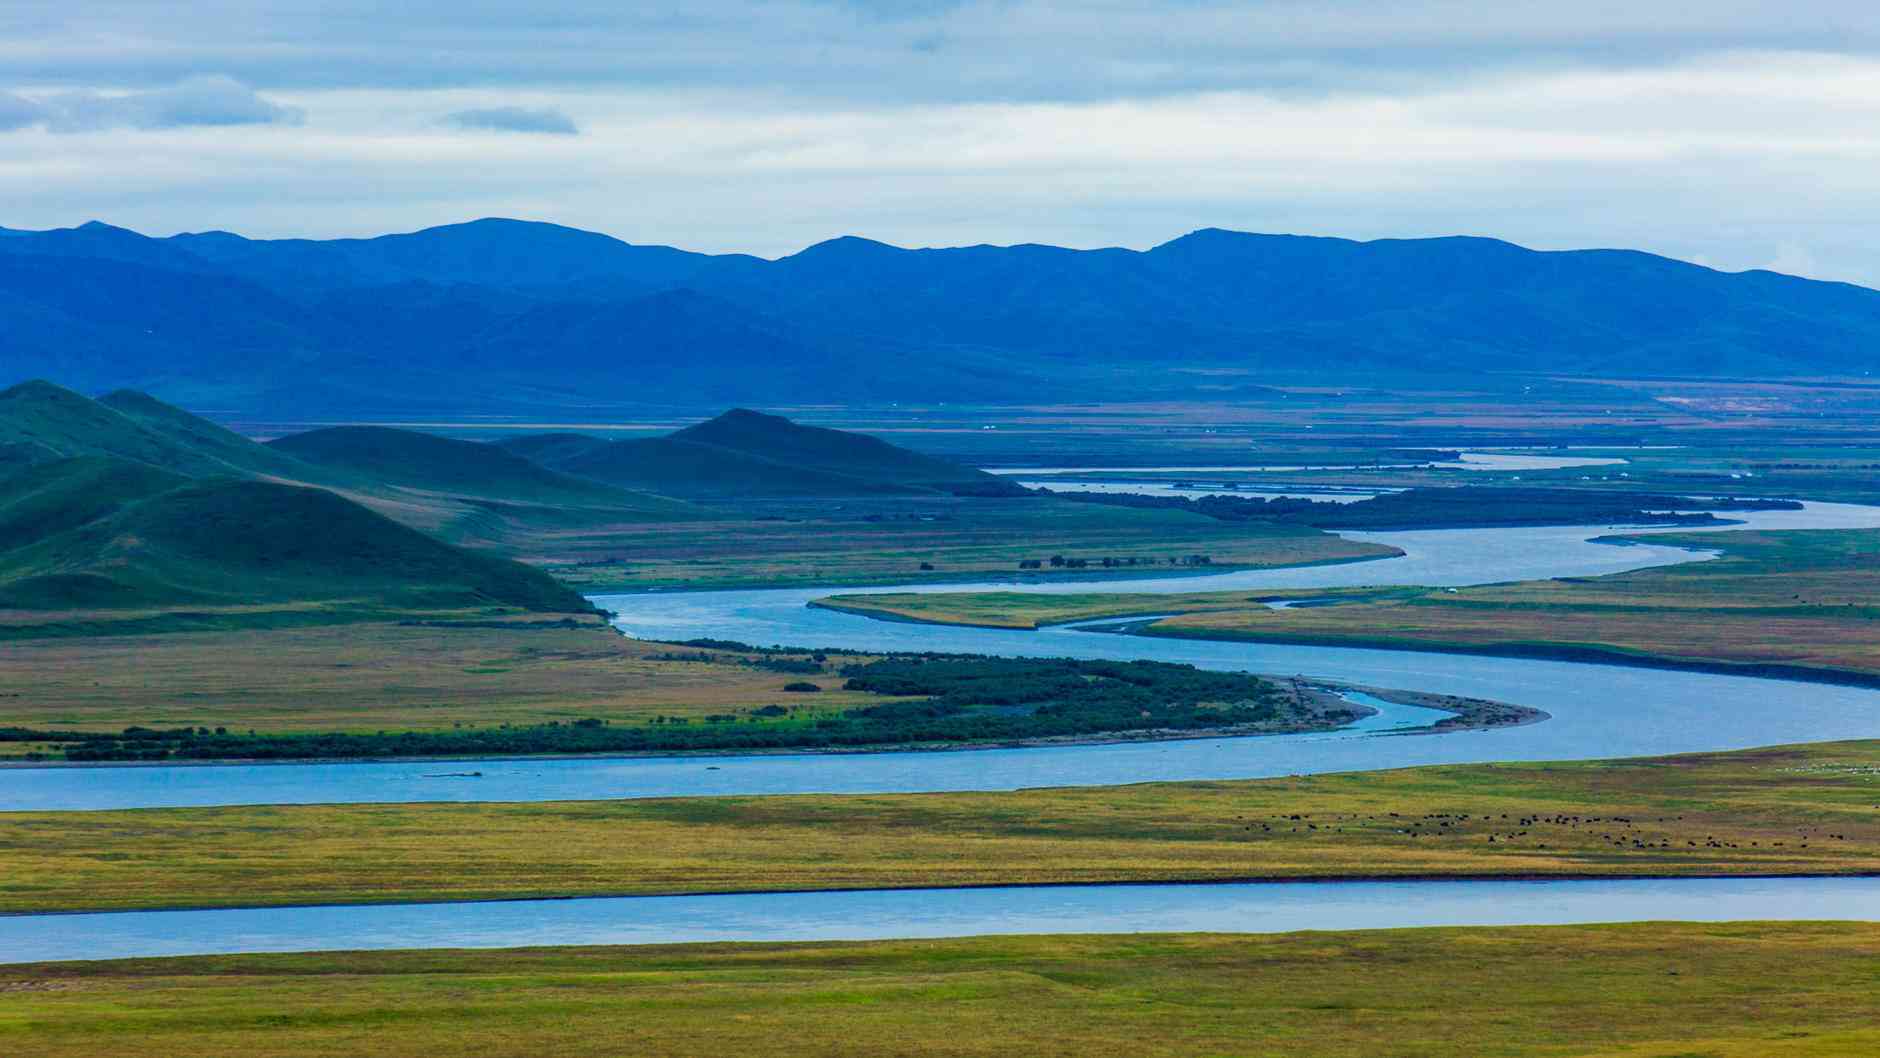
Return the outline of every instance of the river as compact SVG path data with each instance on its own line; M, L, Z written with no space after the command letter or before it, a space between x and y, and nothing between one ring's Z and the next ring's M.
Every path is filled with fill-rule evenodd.
M0 963L256 952L759 941L858 940L1004 934L1167 932L1275 932L1451 926L1554 925L1618 921L1873 920L1880 916L1880 878L1689 879L1533 881L1231 883L891 890L101 913L0 917Z
M705 636L802 645L1161 660L1508 700L1548 710L1551 721L1513 729L1434 735L1392 733L1431 712L1391 705L1353 730L1321 734L956 752L643 759L495 760L441 768L435 763L0 769L0 810L329 802L512 801L813 792L972 790L1265 776L1453 762L1626 756L1880 735L1880 690L1687 672L1508 658L1156 639L1059 627L1031 633L886 622L804 606L836 587L739 592L641 594L600 598L628 634L675 639ZM1880 879L1789 878L1491 882L1387 882L1005 888L0 916L0 962L249 951L946 936L963 934L1172 930L1266 931L1640 920L1880 918ZM1348 534L1404 549L1404 557L1357 564L1142 580L931 586L890 590L1155 591L1419 583L1440 585L1601 573L1706 558L1704 553L1650 544L1619 546L1591 542L1605 527ZM1880 528L1880 508L1810 503L1803 511L1744 515L1758 528ZM436 777L475 769L482 777Z
M1102 634L1062 627L1033 632L884 622L804 605L840 589L832 586L751 591L655 593L598 597L628 634L658 639L723 638L765 644L1167 661L1509 701L1546 710L1552 720L1519 728L1434 735L1387 734L1405 719L1429 715L1398 706L1358 730L1319 734L951 752L479 761L472 767L415 762L0 769L0 810L73 810L246 804L567 800L734 794L912 792L1238 778L1446 763L1634 756L1880 735L1880 690L1614 665L1401 651L1194 641ZM1175 591L1407 584L1451 585L1609 572L1704 559L1705 553L1653 544L1616 545L1591 542L1612 527L1544 527L1346 534L1404 549L1404 557L1338 565L1131 580L928 585L868 590ZM1880 507L1809 503L1803 510L1745 513L1743 523L1756 528L1880 528ZM435 777L468 770L481 777Z

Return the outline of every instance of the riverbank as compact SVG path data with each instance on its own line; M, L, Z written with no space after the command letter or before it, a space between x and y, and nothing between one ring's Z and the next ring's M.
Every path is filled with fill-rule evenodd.
M1012 592L846 595L816 601L819 606L864 616L974 627L1027 629L1099 619L1159 616L1130 629L1141 634L1192 639L1513 657L1647 667L1880 688L1880 561L1880 530L1760 530L1598 538L1602 541L1708 549L1716 559L1607 575L1453 587L1338 587L1259 592L1221 591L1152 595L1125 591L1046 595ZM1274 606L1289 599L1313 605Z
M1880 1000L1871 986L1871 967L1880 954L1880 926L1852 923L1652 925L1400 930L1255 936L1214 934L971 938L958 940L258 955L0 966L0 1039L9 1051L57 1058L136 1052L238 1058L260 1054L371 1053L387 1058L429 1058L441 1054L602 1056L621 1053L813 1055L817 1056L1075 1054L1093 1058L1267 1052L1310 1058L1366 1054L1484 1054L1545 1058L1565 1053L1783 1058L1868 1053L1880 1047Z
M1880 740L1618 761L1446 766L1259 780L1041 789L996 793L735 796L543 803L417 803L0 813L0 912L31 912L704 893L1270 879L1515 878L1849 875L1880 873L1880 815L1871 808L1880 771Z
M1436 734L1524 725L1548 720L1547 712L1529 707L1477 698L1266 676L1300 703L1299 714L1315 719L1303 722L1234 724L1193 728L1147 728L1104 733L973 740L931 740L855 744L580 753L509 753L317 757L125 760L0 759L0 769L299 766L308 764L471 763L479 761L638 760L956 752L1060 746L1093 746L1337 732L1380 710L1349 697L1352 693L1449 714L1427 725L1407 727L1393 734ZM475 778L481 773L459 773L444 777Z

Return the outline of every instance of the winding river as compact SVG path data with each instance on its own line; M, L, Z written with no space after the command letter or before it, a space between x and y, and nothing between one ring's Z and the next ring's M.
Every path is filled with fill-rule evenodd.
M837 587L756 591L648 594L599 597L625 633L655 639L722 638L765 644L1160 660L1505 700L1546 709L1552 720L1519 728L1435 735L1403 733L1433 720L1435 711L1391 704L1345 731L1307 735L931 753L480 761L473 770L434 762L0 769L0 810L65 810L234 804L561 800L728 794L967 790L1253 777L1440 763L1629 756L1880 735L1880 690L1656 669L1397 651L1205 642L1103 634L1077 627L1009 631L884 622L805 606ZM997 888L0 916L0 962L252 951L952 936L964 934L1168 930L1274 931L1449 925L1544 924L1627 920L1880 919L1880 878L1787 878L1494 882L1377 882ZM1586 576L1709 558L1707 553L1647 543L1617 546L1592 540L1613 526L1346 534L1400 548L1404 556L1364 563L1157 579L929 586L870 590L1177 591L1403 584L1455 585L1556 576ZM1741 521L1754 528L1880 528L1880 508L1811 503L1803 511L1748 514Z
M598 597L628 635L659 639L720 638L767 644L1168 661L1510 701L1546 710L1553 720L1519 728L1435 735L1391 734L1408 723L1428 722L1432 712L1396 705L1350 730L1320 734L950 752L481 761L472 769L426 762L0 769L0 810L73 810L242 804L571 800L674 796L970 790L1254 777L1445 763L1634 756L1880 735L1880 690L1703 673L1554 661L1381 650L1210 642L1101 634L1070 627L1014 631L885 622L804 605L841 588L815 587L752 591L655 593ZM1559 576L1584 576L1705 559L1707 553L1647 543L1618 546L1593 540L1617 527L1549 527L1346 534L1400 548L1402 557L1350 564L1132 580L934 585L869 590L1179 591L1405 584L1456 585ZM1743 528L1880 528L1880 507L1809 503L1803 510L1743 514ZM437 777L471 769L481 777Z

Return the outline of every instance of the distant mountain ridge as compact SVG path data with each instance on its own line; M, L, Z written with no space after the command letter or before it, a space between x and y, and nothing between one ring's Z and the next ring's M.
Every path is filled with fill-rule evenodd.
M1201 376L1247 382L1283 373L1542 373L1585 376L1835 376L1869 371L1880 336L1880 291L1759 271L1731 274L1631 250L1534 251L1489 238L1364 241L1202 229L1145 251L1018 245L909 250L855 237L832 239L776 261L641 245L554 224L488 219L369 239L252 240L220 231L154 238L102 224L0 237L0 384L44 375L98 390L132 386L220 407L275 402L330 405L663 403L689 406L806 401L1101 399L1192 392Z

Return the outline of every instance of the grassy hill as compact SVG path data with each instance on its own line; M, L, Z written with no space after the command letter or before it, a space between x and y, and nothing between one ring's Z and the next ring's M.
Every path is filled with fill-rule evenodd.
M796 497L954 494L987 496L1017 494L1023 491L992 475L907 450L862 434L799 425L781 417L737 409L667 436L607 442L572 434L547 434L505 440L499 446L570 474L667 495L690 497Z
M610 442L590 435L568 432L529 434L498 440L492 444L512 454L544 466L555 466L608 447Z
M727 497L851 496L914 491L898 486L784 464L741 452L666 438L620 440L563 462L560 468L569 473L665 494L703 499Z
M439 459L427 478L421 460L384 458L330 466L305 461L137 393L119 392L98 402L49 383L32 382L0 392L0 612L0 637L43 633L48 624L108 624L132 612L145 623L186 607L238 621L245 615L273 621L288 610L307 620L467 611L588 612L583 597L529 566L452 546L355 502L355 498L402 513L411 521L446 520L474 504L410 491L402 481L438 486L448 470L463 490L518 501L476 512L501 524L526 500L561 503L586 499L639 509L679 506L554 473L487 446L389 431L391 451L464 450L475 460ZM347 496L317 486L349 487Z
M15 467L75 456L105 456L137 462L188 475L233 472L237 469L214 453L199 450L168 433L111 406L47 382L31 380L0 391L0 467Z
M98 404L119 413L173 446L170 451L188 453L192 459L215 464L214 470L303 481L317 477L306 464L210 421L133 390L117 390L98 399Z
M31 465L0 476L0 551L24 546L109 516L130 505L187 483L190 479L144 464L101 456L80 456Z
M931 491L991 495L1021 491L996 476L896 446L865 434L802 425L785 418L744 409L736 409L671 435L672 440L705 445L764 458L784 465L868 481Z
M490 445L379 427L346 427L318 430L262 444L142 393L122 389L96 401L47 382L33 381L0 392L0 471L61 459L92 456L129 461L191 478L250 478L328 487L397 521L457 543L473 543L516 554L540 538L573 527L684 519L697 516L686 504L560 473Z
M299 461L338 472L351 481L474 496L545 503L657 508L674 506L650 497L635 495L602 483L562 474L493 445L404 430L373 426L345 426L320 429L275 439L263 447Z
M441 611L492 608L568 613L591 610L583 597L528 566L446 545L325 490L257 481L214 480L188 483L136 499L123 498L110 513L0 553L0 608L29 610L158 609L181 606L249 607L265 604L336 604L351 612ZM38 470L39 495L64 493L105 480L135 479L92 461L74 461ZM44 480L63 467L65 481Z

